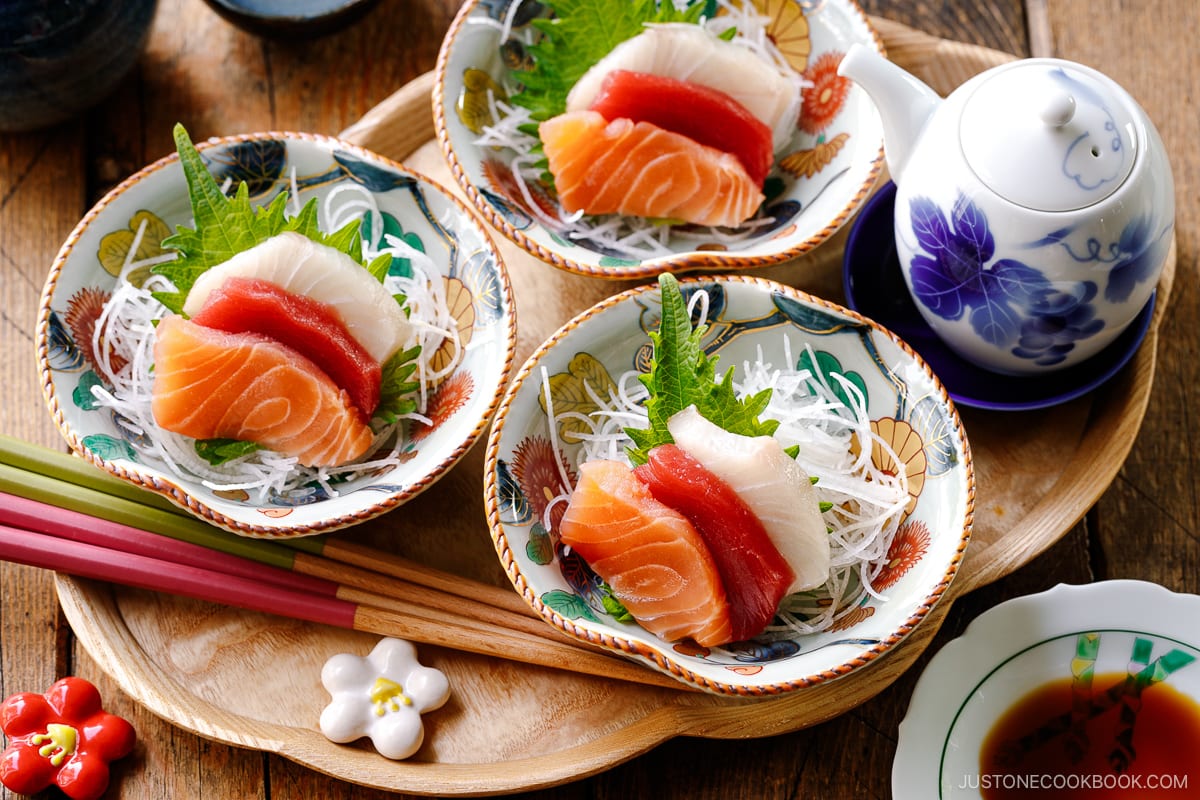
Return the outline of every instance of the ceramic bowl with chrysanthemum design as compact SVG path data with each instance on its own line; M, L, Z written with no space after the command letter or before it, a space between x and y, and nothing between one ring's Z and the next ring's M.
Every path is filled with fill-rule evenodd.
M391 240L403 241L411 258L394 257L389 272L412 274L414 259L432 266L426 283L440 294L459 345L443 339L425 361L432 375L440 369L446 374L428 382L418 410L423 420L405 420L386 444L369 455L374 466L267 491L220 486L156 458L153 430L139 430L97 397L111 389L103 375L120 373L111 346L96 329L118 285L140 285L149 278L154 264L173 257L160 243L180 226L193 227L187 184L177 154L158 160L122 182L92 208L68 238L53 263L41 300L36 333L38 359L46 401L54 421L74 451L111 474L165 496L205 520L244 535L264 537L294 536L332 530L363 521L399 506L433 484L460 459L485 430L507 379L515 344L513 301L506 271L487 231L464 205L435 183L359 146L314 134L274 132L213 139L198 146L201 157L218 184L246 185L252 206L263 206L281 194L288 194L290 213L315 197L323 230L359 220L362 238L372 247Z
M679 281L685 299L706 293L708 327L701 344L707 353L719 356L718 375L732 367L736 386L762 365L803 373L828 388L820 402L856 406L854 432L847 434L836 421L822 427L809 453L801 443L797 460L814 476L821 474L815 443L829 434L845 450L828 454L830 461L869 459L876 476L903 477L892 500L894 530L870 567L873 592L830 594L824 586L792 596L818 611L836 603L828 625L807 633L775 627L749 641L704 648L687 639L665 642L610 604L605 582L563 539L560 527L583 462L596 457L593 447L605 418L631 409L618 398L634 395L654 349L648 335L659 327L660 291L653 285L632 289L605 300L564 325L530 356L506 392L489 437L485 470L485 499L490 530L501 562L517 591L548 623L573 636L624 655L710 692L760 697L786 693L849 674L888 652L921 622L952 581L967 545L974 507L974 475L969 446L954 405L932 372L902 340L858 314L773 281L736 275ZM824 520L836 527L866 516L865 503L846 500L837 487L816 482L817 491L830 500ZM620 447L601 457L622 459Z
M535 257L570 272L615 279L646 277L665 271L754 268L775 264L800 256L827 240L853 215L872 188L882 166L882 129L876 112L861 88L836 73L839 62L850 45L861 42L882 52L883 44L861 9L851 0L808 3L797 0L753 0L767 37L802 82L802 104L791 139L775 150L775 163L763 186L764 201L751 219L731 229L672 224L667 235L639 235L633 244L623 232L614 242L605 237L581 239L548 185L516 179L518 147L493 146L483 135L505 113L495 110L520 91L520 69L529 65L528 45L537 40L536 24L547 13L541 4L522 0L469 0L461 9L442 45L437 65L434 98L435 127L440 146L459 185L490 224ZM615 215L595 219L593 229L606 229Z

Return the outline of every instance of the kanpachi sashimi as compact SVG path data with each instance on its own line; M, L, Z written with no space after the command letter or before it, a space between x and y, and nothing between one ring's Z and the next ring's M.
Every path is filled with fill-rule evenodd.
M731 487L746 503L763 525L773 543L796 573L787 594L814 588L827 580L831 561L829 537L810 478L775 438L766 436L751 437L730 433L702 416L693 405L669 418L668 428L677 445Z
M291 293L309 297L326 305L338 314L346 328L376 361L383 364L411 338L411 324L391 293L359 263L344 253L294 232L282 232L203 272L191 287L183 308L185 315L192 316L199 312L210 294L232 277L247 277L267 281Z
M560 525L561 540L580 554L611 589L643 627L668 641L690 638L705 647L730 642L734 632L721 574L699 533L683 515L655 499L647 487L625 463L609 460L595 460L580 464L580 476Z
M731 97L771 129L774 149L778 150L794 135L801 103L799 84L753 51L735 41L725 41L703 26L685 23L650 25L645 31L619 44L580 78L571 89L567 97L566 110L572 112L590 108L597 97L608 74L617 69L653 74L710 87Z
M268 338L250 333L232 334L198 325L172 314L158 323L154 351L155 367L152 406L155 421L163 429L198 439L226 438L252 442L297 459L303 466L337 466L360 458L372 444L374 436L344 392L321 369L299 353Z
M540 124L539 131L561 205L569 212L582 211L589 214L618 214L681 220L696 224L716 226L734 226L753 215L765 197L736 156L702 145L687 137L647 123L621 119L608 121L598 112L586 110L559 115Z

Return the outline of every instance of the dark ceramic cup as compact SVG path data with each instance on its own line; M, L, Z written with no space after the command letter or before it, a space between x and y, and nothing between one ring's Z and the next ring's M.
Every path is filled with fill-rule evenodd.
M0 132L33 131L65 120L105 98L134 65L143 48L156 9L156 0L1 0L0 5Z

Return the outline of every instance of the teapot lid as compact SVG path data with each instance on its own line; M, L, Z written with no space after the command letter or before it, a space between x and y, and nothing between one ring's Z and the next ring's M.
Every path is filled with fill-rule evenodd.
M1072 211L1099 203L1113 193L1130 174L1137 155L1138 140L1135 118L1122 90L1106 77L1084 66L1056 59L1029 59L995 71L966 99L960 121L960 142L966 161L981 181L997 194L1021 207L1050 212Z

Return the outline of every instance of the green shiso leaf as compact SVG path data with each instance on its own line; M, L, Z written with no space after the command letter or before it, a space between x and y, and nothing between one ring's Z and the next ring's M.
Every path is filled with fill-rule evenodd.
M666 272L659 277L662 310L659 330L649 334L655 350L650 371L638 377L649 391L646 407L650 427L643 429L624 429L635 445L627 450L634 464L644 464L652 447L673 442L666 422L675 414L694 404L702 416L729 432L749 436L773 435L779 423L775 420L758 420L770 400L771 390L767 389L743 399L737 398L733 385L733 367L727 370L720 381L716 381L717 356L708 357L701 344L708 326L702 324L693 329L685 300L674 277Z
M623 603L616 596L608 583L603 583L600 588L601 592L600 600L605 612L615 619L616 622L625 623L634 623L636 620Z
M295 217L286 217L287 195L281 192L268 206L256 208L250 203L247 184L240 183L232 197L227 197L208 170L184 127L178 123L172 131L187 184L195 228L178 227L176 233L162 241L163 247L176 250L180 255L173 261L155 266L152 271L171 280L177 290L173 292L156 292L154 296L172 312L181 313L187 294L199 276L208 269L283 232L293 231L346 254L363 264L361 237L357 220L331 234L324 234L318 227L316 198L310 199ZM372 274L379 278L380 264L373 263ZM389 255L380 257L377 261L390 260Z
M212 465L217 466L249 454L261 449L259 445L252 442L225 438L197 440L193 446L198 455Z
M173 133L188 187L195 229L182 227L162 242L163 246L178 251L178 257L173 261L153 267L153 271L170 279L176 287L176 292L156 292L154 296L172 312L181 314L188 293L199 276L208 269L281 233L295 232L350 256L381 283L386 279L392 262L391 254L382 254L365 263L359 220L353 220L337 231L326 235L318 226L316 198L310 199L294 217L286 217L287 195L281 192L268 206L256 208L250 204L246 183L239 184L232 198L223 193L182 125L176 124ZM410 379L415 371L420 346L394 354L382 368L381 400L374 416L390 424L417 408L412 396L419 385ZM212 440L197 443L197 451L214 465L253 451L257 445L229 440ZM397 302L404 308L404 295L397 295Z
M679 11L671 0L542 0L554 16L530 22L544 35L528 49L534 64L533 69L515 72L514 76L524 89L511 97L512 102L529 110L534 121L543 121L566 111L566 97L572 86L594 65L620 43L642 32L646 23L682 22L698 23L706 10L707 0L697 0Z
M413 396L419 384L411 378L417 367L416 360L422 350L418 345L407 350L397 352L382 367L381 398L373 416L389 424L396 422L402 415L414 412L418 406Z

